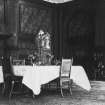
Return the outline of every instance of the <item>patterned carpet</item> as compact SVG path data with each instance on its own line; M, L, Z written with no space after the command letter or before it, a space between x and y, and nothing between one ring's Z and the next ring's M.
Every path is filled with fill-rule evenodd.
M0 105L10 105L8 104L13 105L105 105L105 82L99 81L91 81L91 86L92 88L90 92L88 92L75 85L74 84L72 90L73 94L74 95L70 96L68 91L65 91L65 96L66 97L62 98L59 91L54 90L42 91L40 95L37 96L33 99L31 95L29 96L22 96L24 95L18 96L14 96L10 102L9 102L7 98L1 96L0 99Z

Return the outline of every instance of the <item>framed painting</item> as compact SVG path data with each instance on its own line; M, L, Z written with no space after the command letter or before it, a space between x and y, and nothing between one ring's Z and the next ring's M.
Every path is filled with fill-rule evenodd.
M40 30L45 30L43 31L47 32L51 33L52 32L51 17L51 9L47 8L46 7L39 4L34 4L27 2L22 2L21 4L20 2L19 9L19 34L20 32L19 36L20 35L19 37L21 37L25 35L26 38L29 38L31 35L31 39L32 38L37 35Z

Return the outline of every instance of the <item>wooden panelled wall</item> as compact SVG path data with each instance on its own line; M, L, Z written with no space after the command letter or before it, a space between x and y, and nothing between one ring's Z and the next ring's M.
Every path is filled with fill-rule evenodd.
M8 30L12 33L16 33L17 37L17 42L18 50L14 51L12 51L13 56L17 57L18 56L26 56L33 53L36 49L37 51L36 47L35 38L41 28L44 32L47 32L51 34L52 34L52 25L51 20L52 22L51 18L52 12L51 8L48 7L42 4L43 3L37 4L37 3L26 0L7 0L7 9L8 7L7 12L8 10L7 15L8 24L7 22L8 27ZM13 52L15 51L16 53Z
M64 4L62 5L58 5L56 9L55 17L57 17L55 22L55 26L54 26L56 31L55 32L55 37L56 41L55 44L58 43L57 45L60 47L55 46L56 51L55 52L56 54L57 49L59 50L57 56L64 57L76 56L76 53L78 57L82 56L86 56L89 50L89 52L90 52L94 46L94 40L95 36L94 29L94 15L91 6L87 5L89 6L84 7L84 4L73 2L75 3ZM58 37L61 40L57 40ZM85 53L86 51L87 53ZM78 55L79 54L81 55Z
M54 50L55 48L54 52L56 56L56 57L60 58L65 57L63 58L68 58L73 57L74 59L73 65L82 65L85 69L88 74L89 72L89 76L94 75L92 69L91 70L92 64L92 56L95 44L95 40L94 23L94 10L93 10L91 5L87 1L86 5L85 2L74 2L70 3L60 4L56 6L55 11L56 11L54 15L55 18L54 31Z
M2 0L0 0L0 31L4 31L4 1Z
M17 36L15 40L17 40L19 49L16 53L28 54L32 52L36 49L35 42L34 42L35 37L39 30L40 29L47 31L53 35L52 39L53 45L53 51L55 56L59 58L60 57L68 57L72 55L71 52L73 49L73 54L78 51L75 49L81 50L81 48L86 51L90 45L90 44L93 45L94 41L93 37L94 35L92 27L93 23L92 22L93 17L92 15L93 13L90 5L88 2L86 3L82 1L83 2L76 2L61 4L60 5L48 6L44 5L44 3L39 3L31 2L35 0L31 0L22 0L6 0L6 10L7 8L6 15L6 21L7 31L11 32L12 33L16 33ZM83 52L78 52L81 53L85 53Z

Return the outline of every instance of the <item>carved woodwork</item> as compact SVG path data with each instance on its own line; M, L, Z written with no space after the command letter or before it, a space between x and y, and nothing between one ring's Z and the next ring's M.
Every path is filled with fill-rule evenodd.
M3 26L5 26L4 23L4 0L0 0L0 32L3 32L5 27Z
M51 17L52 13L51 8L44 5L43 4L43 3L32 2L32 0L31 1L25 0L7 0L8 2L7 1L8 7L8 27L9 25L8 30L9 30L13 33L16 33L17 37L17 42L18 50L15 51L15 54L14 51L13 51L12 55L16 58L22 55L25 56L23 55L28 55L34 53L37 49L37 42L36 44L35 39L37 35L39 30L41 29L51 34L52 32Z

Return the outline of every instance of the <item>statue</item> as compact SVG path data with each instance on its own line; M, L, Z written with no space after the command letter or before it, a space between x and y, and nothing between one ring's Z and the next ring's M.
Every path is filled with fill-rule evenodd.
M51 35L47 32L42 31L44 30L40 30L38 34L36 40L37 38L38 47L37 45L38 49L39 57L39 62L40 60L41 64L51 64L51 56L52 58L51 53L51 41L50 37ZM49 55L50 55L50 56L49 57Z

